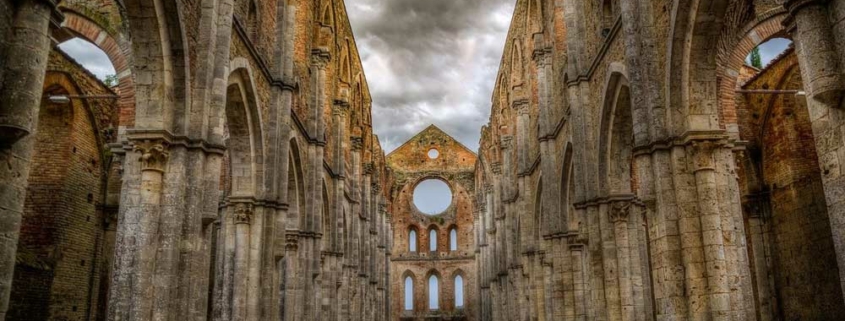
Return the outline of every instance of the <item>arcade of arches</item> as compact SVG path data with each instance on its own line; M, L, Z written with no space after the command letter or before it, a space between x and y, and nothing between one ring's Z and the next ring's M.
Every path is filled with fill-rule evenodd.
M372 100L343 0L0 0L0 320L275 320L280 321L495 320L845 320L845 194L845 0L517 0L492 96L489 123L482 128L479 151L471 151L432 125L387 156L373 133ZM114 67L117 80L105 85L57 46L73 38L101 48ZM765 66L747 66L745 57L757 46L778 37L792 44ZM437 204L414 204L415 190L430 181L448 190Z

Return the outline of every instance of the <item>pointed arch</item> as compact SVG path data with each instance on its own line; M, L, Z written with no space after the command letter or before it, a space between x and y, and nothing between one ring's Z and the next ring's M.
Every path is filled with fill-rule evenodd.
M449 249L452 253L453 252L457 251L459 247L458 238L458 226L453 224L449 229Z
M510 80L511 84L511 88L515 88L521 85L523 81L524 77L523 55L522 48L521 44L522 40L521 38L515 38L513 41L511 53ZM507 105L503 106L507 108Z
M304 225L304 214L307 213L305 206L305 199L304 176L301 159L301 153L296 138L291 138L290 143L290 150L288 172L288 205L287 230L297 230Z
M190 82L187 71L189 64L185 55L188 49L184 35L181 2L170 0L127 0L123 2L130 32L132 36L132 71L135 80L135 102L136 109L135 128L144 129L166 129L173 130L182 126L176 119L183 117L187 99L190 95L187 84Z
M263 197L264 190L263 186L264 170L262 166L264 156L263 131L259 105L256 96L251 74L245 59L239 58L232 61L233 71L229 74L224 115L224 138L229 160L230 188L228 195L238 197Z
M612 63L610 68L607 82L605 86L605 95L603 99L599 152L599 177L603 178L599 183L599 190L607 195L622 194L633 194L632 165L633 128L632 109L627 74L623 65L619 63Z
M441 292L440 285L440 280L441 276L439 272L435 270L430 270L426 279L427 286L426 286L428 302L428 309L433 311L440 309Z
M418 244L419 238L417 230L418 229L414 226L410 226L407 233L408 236L409 252L418 252Z

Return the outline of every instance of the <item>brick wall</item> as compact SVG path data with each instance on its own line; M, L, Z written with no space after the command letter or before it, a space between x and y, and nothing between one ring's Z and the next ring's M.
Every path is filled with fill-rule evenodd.
M45 100L40 109L32 172L30 176L22 225L9 320L49 319L54 320L86 320L94 318L99 296L97 292L102 272L100 262L103 258L103 216L97 205L102 205L104 193L101 188L104 176L102 145L104 141L98 129L108 124L116 117L116 106L114 100L88 101L74 98L70 104L54 104ZM108 89L73 61L58 52L52 52L45 82L45 94L96 95L112 94ZM31 313L43 313L36 317Z

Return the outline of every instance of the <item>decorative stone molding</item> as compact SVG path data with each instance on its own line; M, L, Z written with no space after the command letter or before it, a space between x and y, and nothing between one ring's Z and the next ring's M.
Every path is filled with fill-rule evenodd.
M567 241L568 247L572 250L581 250L588 244L587 236L583 233L576 232L572 232L565 236Z
M312 49L311 54L311 65L323 71L331 61L331 54L327 49L323 48L319 48L315 49Z
M632 203L629 201L617 201L610 204L609 215L610 220L614 223L621 222L627 222L630 215L631 207Z
M250 224L253 214L253 205L248 203L238 203L234 205L234 212L233 219L235 224Z
M365 175L369 175L373 174L374 169L374 165L372 162L368 162L363 164L363 174Z
M503 149L510 149L512 146L513 136L509 135L505 135L500 138L500 148Z
M350 136L351 147L352 151L358 151L362 150L363 146L363 138L359 136L352 136L351 138Z
M528 115L529 110L528 106L530 105L528 99L526 98L517 98L519 99L515 99L512 103L512 108L517 111L517 114L521 116L526 115Z
M697 140L690 143L692 154L692 158L695 171L706 170L711 170L715 169L714 152L725 144L723 143L725 142L713 140Z
M346 117L348 115L349 105L348 101L345 100L335 99L332 111L334 116Z
M139 161L141 162L141 171L153 171L164 172L169 156L169 152L167 151L169 144L168 142L162 139L151 139L147 140L135 141L133 151L140 153Z
M298 237L299 236L294 233L289 232L285 234L285 248L286 250L295 251L298 249Z

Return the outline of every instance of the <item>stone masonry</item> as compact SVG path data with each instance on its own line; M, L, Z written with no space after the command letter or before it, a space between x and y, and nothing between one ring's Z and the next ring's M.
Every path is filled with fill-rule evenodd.
M343 0L0 0L0 320L231 320L310 321L481 320L506 321L609 320L845 320L845 150L845 0L517 0L478 152L469 150L432 125L386 157L373 131L372 100ZM117 71L117 83L106 86L55 46L76 37L104 50ZM445 212L425 216L413 203L414 187L427 178L447 183L453 197ZM745 57L753 48L772 38L789 38L793 45L762 69L745 65ZM430 284L437 285L437 307L429 306ZM405 304L406 279L412 286L410 308ZM457 285L463 286L463 306L457 305ZM438 241L433 252L428 247L432 233Z

